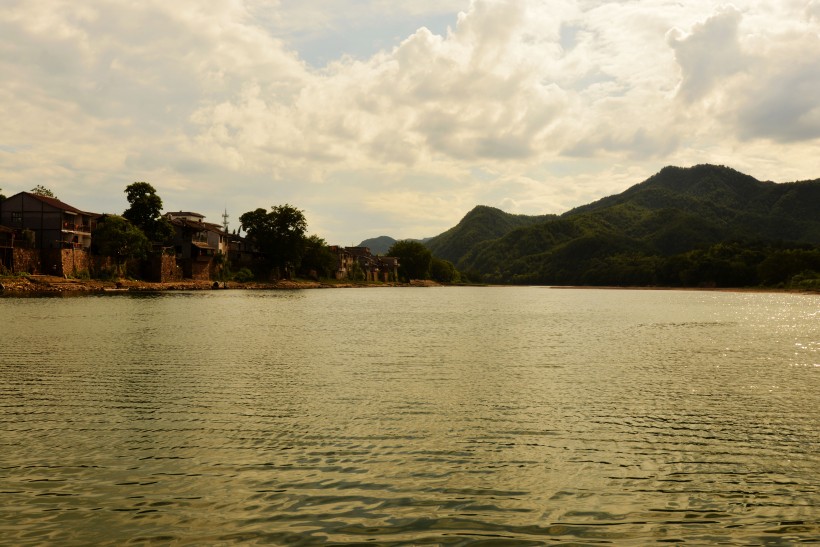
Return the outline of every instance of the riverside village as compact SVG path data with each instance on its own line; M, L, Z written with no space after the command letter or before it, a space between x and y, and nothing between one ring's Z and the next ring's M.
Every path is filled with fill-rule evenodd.
M183 288L224 288L231 282L287 283L297 278L317 282L321 279L337 283L349 282L383 284L400 282L400 258L373 254L368 247L347 247L328 245L318 236L304 236L307 225L302 211L288 205L253 211L240 216L241 230L229 231L227 210L223 215L223 224L208 222L203 215L192 211L161 212L161 200L149 183L134 183L125 189L131 206L122 216L93 213L57 199L49 190L38 186L30 192L20 192L0 200L0 272L5 278L50 279L52 286L59 278L81 284L83 280L106 280L122 290L137 281L156 284L177 284Z

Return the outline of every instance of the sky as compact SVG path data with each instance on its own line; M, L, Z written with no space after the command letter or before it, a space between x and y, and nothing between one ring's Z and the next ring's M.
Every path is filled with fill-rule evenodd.
M557 213L622 191L669 165L723 164L763 180L784 182L820 178L820 0L681 1L509 0L4 0L0 13L0 187L6 196L43 184L70 205L93 212L120 213L128 207L123 189L133 181L147 181L157 189L167 211L195 211L220 224L225 210L232 230L243 212L288 203L305 211L309 230L333 244L354 245L368 237L423 238L443 233L479 203L519 214Z

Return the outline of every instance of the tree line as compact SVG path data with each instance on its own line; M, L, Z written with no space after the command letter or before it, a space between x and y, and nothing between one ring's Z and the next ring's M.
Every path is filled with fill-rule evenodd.
M509 271L492 273L481 276L485 281L502 283L605 286L725 287L767 287L820 289L820 248L806 244L747 242L735 241L717 243L669 256L633 251L606 253L590 252L584 256L583 251L590 251L591 243L586 249L574 248L552 254L549 259L531 263L513 263Z

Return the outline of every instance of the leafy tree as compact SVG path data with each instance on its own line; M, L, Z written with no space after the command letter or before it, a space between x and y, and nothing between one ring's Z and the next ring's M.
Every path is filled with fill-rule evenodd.
M313 271L321 278L325 278L330 277L335 267L336 259L328 247L325 240L317 235L312 235L305 239L304 253L301 262L301 270L304 274Z
M438 282L445 283L451 283L458 280L458 273L453 264L449 261L433 257L431 263L430 274L432 279Z
M424 245L418 241L406 240L402 240L393 244L386 255L399 258L399 275L403 280L408 281L412 279L429 279L432 261L433 259L431 251Z
M1 193L0 194L0 202L1 202L6 199L6 196ZM0 191L2 191L2 188L0 188Z
M307 228L307 224L303 211L287 204L272 207L270 213L261 208L242 214L239 218L242 228L247 232L247 236L266 257L270 264L287 272L299 267L305 251L306 239L304 235Z
M170 244L173 239L174 231L169 221L161 216L163 202L153 186L146 182L134 182L126 187L125 191L130 207L123 213L123 217L141 230L150 241L166 244Z
M774 251L758 265L758 274L763 284L768 285L774 285L786 283L796 275L811 271L820 271L820 249L787 249Z
M218 251L214 257L214 264L217 270L216 275L218 280L224 283L231 278L230 262L228 259L227 255L220 251Z
M31 189L31 193L37 195L45 197L56 198L53 192L49 189L41 185L37 185Z
M93 245L97 253L114 258L118 274L122 274L127 260L144 257L150 249L150 243L143 232L126 219L122 217L113 215L106 215L99 220L96 228L92 234Z

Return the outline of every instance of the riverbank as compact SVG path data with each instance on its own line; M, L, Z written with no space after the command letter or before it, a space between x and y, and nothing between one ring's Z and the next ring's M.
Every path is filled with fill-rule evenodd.
M429 280L414 280L408 283L356 282L332 280L323 281L297 280L282 280L275 282L238 282L230 281L215 288L214 281L204 281L186 280L164 283L125 279L106 281L90 279L75 279L44 275L0 277L0 295L13 296L17 295L94 294L100 293L186 291L226 289L237 290L293 290L343 288L421 287L435 287L443 285ZM805 294L820 294L817 290L801 288L782 288L766 287L736 288L634 287L602 286L544 286L553 289L640 290L708 291L727 292L774 293L783 292Z
M108 281L89 279L75 279L44 275L30 275L15 277L0 277L0 294L11 295L24 295L74 293L78 294L89 293L142 292L177 291L228 289L261 290L294 290L328 288L350 288L412 286L437 286L437 283L429 281L412 281L408 283L367 283L331 281L325 282L302 280L282 280L275 282L236 282L230 281L225 284L212 281L204 281L187 280L161 283L124 279Z

